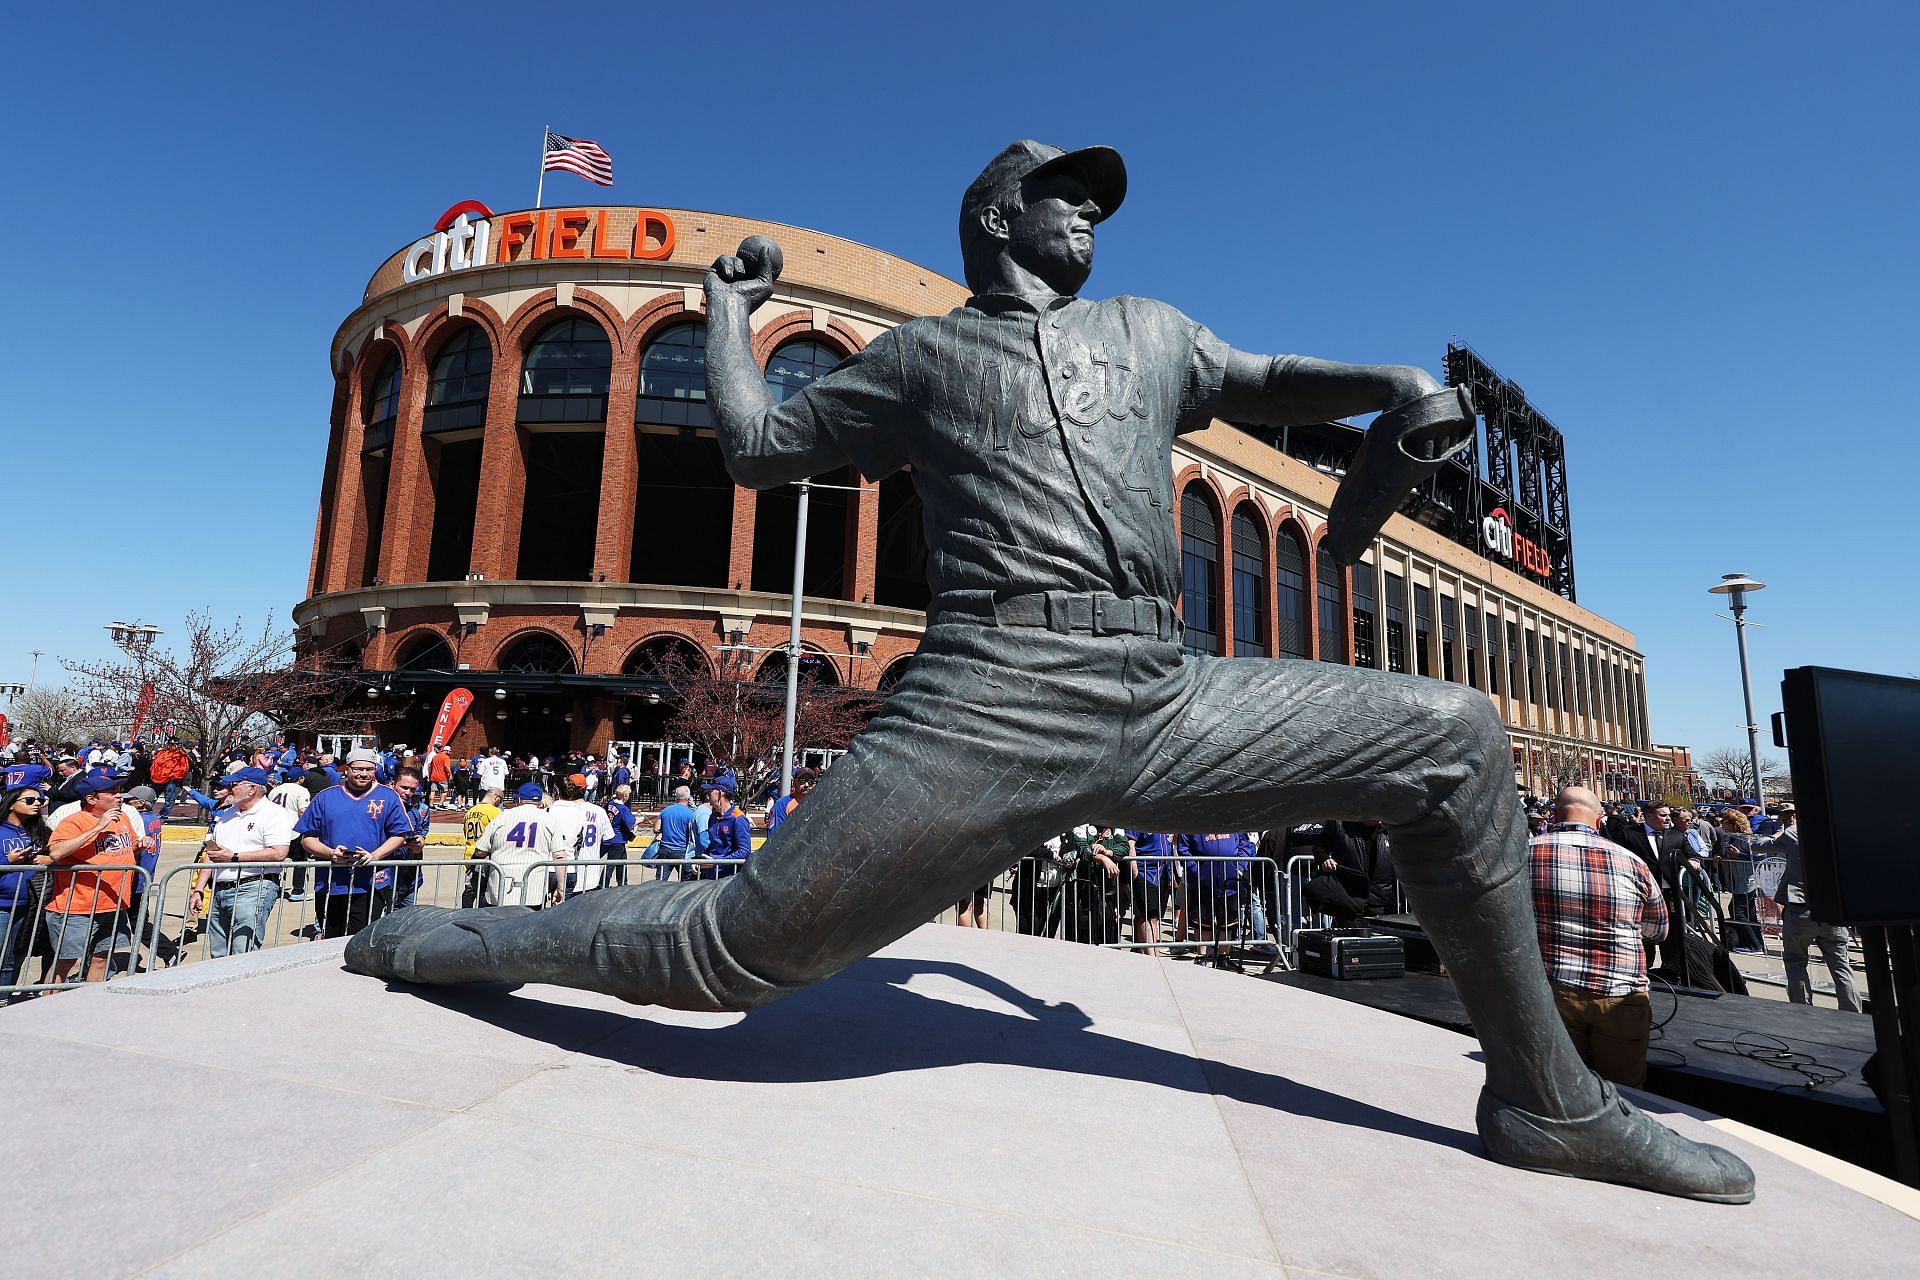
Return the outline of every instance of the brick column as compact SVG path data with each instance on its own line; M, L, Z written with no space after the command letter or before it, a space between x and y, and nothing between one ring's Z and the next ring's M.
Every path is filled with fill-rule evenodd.
M848 541L848 560L843 578L848 584L848 599L858 603L872 603L876 587L879 514L879 485L850 470L849 474L859 486L859 492L853 495L853 508Z
M405 364L390 459L378 577L387 584L425 581L436 497L427 472L423 419L428 374L423 360L415 358Z
M736 485L734 491L728 575L725 585L728 589L744 589L751 586L755 529L757 510L757 491Z
M352 373L347 403L338 477L328 578L329 590L338 591L360 585L359 567L364 557L368 527L362 472L364 370L358 361Z
M602 474L593 571L596 581L627 581L631 566L636 500L636 444L634 420L637 389L637 369L633 353L616 354L610 383L603 448Z
M481 468L477 486L475 526L469 572L495 580L515 577L525 484L525 461L516 420L520 366L519 352L496 352L489 392L488 408L483 433Z

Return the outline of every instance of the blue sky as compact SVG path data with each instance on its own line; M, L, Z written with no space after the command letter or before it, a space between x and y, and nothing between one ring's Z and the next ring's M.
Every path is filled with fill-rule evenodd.
M1762 713L1776 707L1779 670L1808 663L1917 674L1913 593L1902 584L1913 477L1920 90L1909 61L1920 30L1912 5L1140 5L975 7L823 4L547 7L463 5L33 6L10 11L0 97L9 203L8 306L0 310L0 426L8 443L8 550L24 571L0 620L0 680L24 679L32 647L78 659L106 652L104 622L133 616L175 631L190 606L259 621L303 595L329 407L327 342L376 265L460 197L512 208L531 202L541 124L602 141L617 163L610 193L556 174L550 196L721 210L825 229L958 275L953 223L960 188L1013 137L1118 146L1132 173L1128 205L1103 229L1091 292L1165 297L1245 349L1439 365L1449 338L1468 340L1567 435L1580 602L1634 631L1648 656L1654 736L1709 749L1742 741L1732 634L1705 588L1732 569L1762 578L1752 639Z

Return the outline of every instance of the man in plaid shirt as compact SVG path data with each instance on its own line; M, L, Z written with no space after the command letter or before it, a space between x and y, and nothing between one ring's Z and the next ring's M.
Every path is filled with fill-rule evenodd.
M1558 1010L1581 1057L1600 1075L1619 1084L1638 1086L1644 1081L1651 1015L1643 940L1664 937L1668 919L1664 898L1643 859L1598 834L1603 808L1593 791L1571 786L1556 796L1556 823L1530 842L1533 895L1539 942Z

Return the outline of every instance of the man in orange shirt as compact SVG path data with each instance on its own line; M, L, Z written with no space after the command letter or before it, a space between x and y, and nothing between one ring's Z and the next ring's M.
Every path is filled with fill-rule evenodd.
M133 872L100 871L100 867L137 867L136 855L142 838L120 806L118 780L103 772L90 772L75 786L82 807L59 824L53 832L46 853L54 869L53 891L46 908L46 922L55 957L54 982L65 982L83 956L88 961L83 981L103 981L114 950L131 946L127 908L134 899Z

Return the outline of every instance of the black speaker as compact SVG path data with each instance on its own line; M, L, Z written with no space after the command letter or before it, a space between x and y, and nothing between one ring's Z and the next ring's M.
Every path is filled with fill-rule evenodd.
M1845 925L1902 924L1920 920L1920 680L1820 667L1800 667L1784 672L1782 694L1808 906L1816 920Z

